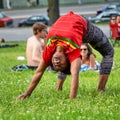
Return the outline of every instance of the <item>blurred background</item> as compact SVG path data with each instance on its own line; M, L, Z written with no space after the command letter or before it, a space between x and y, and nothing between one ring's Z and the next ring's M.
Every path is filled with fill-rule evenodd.
M25 40L30 36L32 35L32 31L31 26L36 22L41 22L47 25L48 25L48 30L52 24L62 15L70 11L73 11L78 14L84 16L99 27L104 30L105 34L109 37L109 31L108 24L111 16L120 14L120 0L0 0L0 38L3 38L7 41L12 41Z
M41 7L45 6L48 6L48 1L50 0L0 0L0 8L5 8L3 9L8 8L8 9L15 8L19 8L30 7L34 7L43 6ZM90 4L94 3L98 3L113 2L120 2L119 0L59 0L59 4L62 5L68 5L72 4L70 5L79 4L89 4L92 3Z

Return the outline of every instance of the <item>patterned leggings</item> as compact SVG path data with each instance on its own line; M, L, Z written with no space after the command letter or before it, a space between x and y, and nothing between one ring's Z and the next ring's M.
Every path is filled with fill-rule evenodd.
M92 24L88 21L87 22L87 32L85 38L84 37L83 42L87 42L88 43L103 56L103 57L100 68L101 68L100 70L100 74L110 74L113 62L114 50L108 39L104 33L99 28Z

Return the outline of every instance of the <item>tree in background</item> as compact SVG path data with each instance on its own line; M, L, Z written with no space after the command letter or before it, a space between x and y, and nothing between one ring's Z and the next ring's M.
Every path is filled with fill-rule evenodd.
M40 1L38 0L36 0L36 6L39 6L40 5Z
M108 0L103 0L106 2L108 2Z
M4 8L3 4L3 0L0 0L0 8L4 9L2 8Z
M48 10L47 8L48 15L50 19L50 23L49 24L51 25L58 19L60 15L59 14L59 0L48 0Z

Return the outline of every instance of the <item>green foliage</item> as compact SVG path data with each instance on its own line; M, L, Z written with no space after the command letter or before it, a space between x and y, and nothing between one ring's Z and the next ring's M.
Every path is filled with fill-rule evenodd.
M20 45L18 47L10 48L0 48L0 120L119 120L120 116L120 80L119 76L120 72L120 58L119 53L120 49L119 47L115 47L114 65L106 87L107 87L107 91L103 93L99 93L96 91L98 82L98 77L99 73L90 71L80 73L79 88L77 98L73 100L69 100L70 80L70 76L68 76L63 87L63 91L56 91L55 87L56 89L57 76L54 72L50 72L46 71L42 79L34 91L30 98L28 98L22 101L16 101L16 97L20 94L26 91L27 88L35 71L29 70L24 71L20 72L16 72L11 70L12 67L18 64L26 64L26 60L22 61L16 59L19 56L25 56L25 50L26 42L16 42ZM101 57L98 52L95 51L96 56L100 61ZM14 43L9 43L12 44Z

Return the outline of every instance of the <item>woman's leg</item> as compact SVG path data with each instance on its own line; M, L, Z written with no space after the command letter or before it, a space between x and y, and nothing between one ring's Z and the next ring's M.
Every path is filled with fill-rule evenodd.
M108 39L104 33L100 29L89 22L88 23L88 28L87 33L85 38L86 42L87 42L96 50L100 53L103 57L100 68L100 74L99 81L98 90L104 90L105 88L106 83L112 68L113 62L114 50Z

